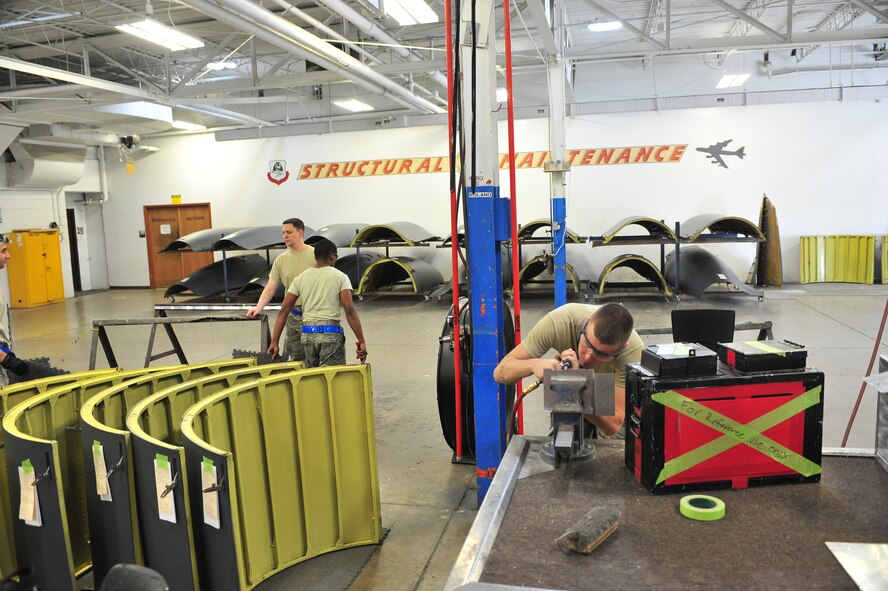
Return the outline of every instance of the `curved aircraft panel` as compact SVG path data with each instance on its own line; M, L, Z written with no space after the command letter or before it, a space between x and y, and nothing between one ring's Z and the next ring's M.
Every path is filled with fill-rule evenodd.
M244 228L228 234L215 242L212 247L213 250L259 250L275 248L284 248L280 224L274 225Z
M360 260L356 254L351 254L337 259L335 267L344 273L348 276L353 287L359 286L364 271L384 256L376 252L360 252Z
M359 223L338 223L325 226L310 234L306 231L305 243L311 245L325 238L332 241L338 247L348 247L362 229L367 228L367 224Z
M225 236L232 233L243 229L243 227L229 227L225 228L209 228L190 233L173 241L159 252L176 252L187 248L194 252L204 251L208 251L212 250L215 243Z
M690 218L681 224L680 230L682 238L693 242L701 238L715 237L710 235L721 235L716 237L734 236L743 236L757 239L764 241L764 236L758 226L752 222L743 218L732 216L724 216L717 214L701 214ZM703 234L708 229L710 234Z
M380 258L367 268L362 275L359 286L355 293L362 295L382 288L393 287L397 284L409 281L414 293L421 294L426 293L444 281L442 274L437 268L427 262L409 257Z
M518 229L518 236L519 240L527 240L533 238L535 233L545 227L549 232L546 238L551 238L551 221L547 219L537 219L525 224ZM583 238L568 228L567 231L567 241L570 243L580 243L584 242Z
M534 279L547 270L549 266L550 257L546 255L541 255L534 258L522 267L519 278L521 286L532 283ZM573 284L575 293L579 293L579 282L573 267L568 263L565 267L569 277Z
M228 292L234 292L245 286L251 278L255 276L268 266L264 257L255 254L227 258L229 259L222 261L217 261L196 271L167 288L163 297L168 297L182 292L189 291L199 296L209 296L218 294L226 291L226 274Z
M250 279L237 293L239 294L247 294L261 292L267 285L270 273L270 266L269 266ZM281 302L285 294L286 286L279 284L275 294L270 301ZM257 298L259 293L256 294Z
M350 244L351 247L382 242L402 243L411 246L416 243L436 240L440 238L418 225L410 222L397 221L386 224L373 225L363 228L352 240Z
M460 246L465 246L465 230L464 226L460 225L457 229L458 242ZM447 247L451 246L452 238L452 233L444 237L442 241L442 246Z
M764 293L742 282L733 271L712 253L700 247L692 246L681 249L679 269L680 290L699 299L711 284L721 283L733 284L739 291L762 298ZM664 276L671 285L675 286L675 252L670 252L665 259Z
M604 289L610 275L615 269L623 267L629 268L658 287L658 288L667 297L673 297L673 291L656 265L646 258L640 255L632 254L626 254L614 258L604 267L599 276L597 283L597 291L599 295L603 295Z
M619 241L620 237L616 236L620 231L629 226L636 225L640 226L648 233L651 238L662 239L675 240L676 238L674 231L662 222L649 217L637 216L631 216L619 221L602 235L602 243L607 244L612 240Z

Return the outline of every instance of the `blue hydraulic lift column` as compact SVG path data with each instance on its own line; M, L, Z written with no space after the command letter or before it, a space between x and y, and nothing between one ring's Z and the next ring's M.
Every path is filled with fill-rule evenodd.
M506 418L507 410L506 389L493 380L493 371L504 355L502 261L500 242L509 239L508 200L500 196L495 86L496 82L493 4L490 0L475 0L475 28L471 26L472 2L467 0L462 4L460 52L463 76L463 135L466 147L465 161L461 165L466 183L466 226L470 295L472 348L472 372L475 418L476 468L479 506L483 500L506 448ZM472 30L477 31L477 44L472 39Z

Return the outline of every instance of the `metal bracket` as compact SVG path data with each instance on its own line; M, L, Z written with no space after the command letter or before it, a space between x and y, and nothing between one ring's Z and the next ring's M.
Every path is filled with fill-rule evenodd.
M114 472L123 467L124 463L124 456L121 456L117 462L109 469L105 476L108 479Z
M202 493L218 492L226 490L224 485L226 477L223 475L221 480L217 483L206 488L202 490Z
M34 481L30 484L33 486L36 486L38 482L48 479L50 476L50 468L48 465L44 473L40 475L35 477Z
M161 493L160 498L164 498L171 492L175 489L178 484L179 477L179 473L177 472L174 477L170 484L166 486L163 492Z

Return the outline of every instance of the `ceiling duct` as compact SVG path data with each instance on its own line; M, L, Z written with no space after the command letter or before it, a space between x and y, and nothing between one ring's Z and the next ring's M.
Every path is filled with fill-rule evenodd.
M21 133L22 127L6 125L0 125L0 153L6 150L15 138Z
M57 144L22 140L11 144L9 148L16 161L7 164L7 177L10 187L28 187L51 188L72 185L80 180L85 170L85 146Z
M118 147L121 143L121 137L113 133L108 133L87 129L77 129L59 124L33 124L28 127L27 137L32 140L46 140L57 144L61 142L74 144L99 145Z

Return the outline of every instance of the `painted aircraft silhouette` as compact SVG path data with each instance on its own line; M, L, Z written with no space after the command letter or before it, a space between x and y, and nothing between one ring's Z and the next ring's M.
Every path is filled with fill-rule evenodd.
M707 154L707 158L711 159L713 164L716 164L726 168L728 167L723 158L723 156L736 156L741 159L745 157L744 146L735 151L725 150L724 149L732 140L728 140L711 145L707 148L697 148L696 150Z

